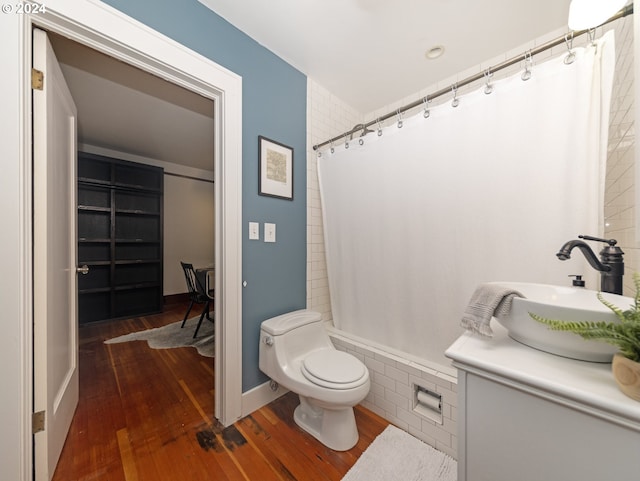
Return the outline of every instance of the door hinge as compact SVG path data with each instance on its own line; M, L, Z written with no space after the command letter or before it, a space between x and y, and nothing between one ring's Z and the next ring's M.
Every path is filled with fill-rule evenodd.
M35 434L41 432L45 430L45 411L40 411L32 414L32 433Z
M31 85L32 89L41 90L43 90L44 76L43 72L38 70L34 68L32 68L31 75Z

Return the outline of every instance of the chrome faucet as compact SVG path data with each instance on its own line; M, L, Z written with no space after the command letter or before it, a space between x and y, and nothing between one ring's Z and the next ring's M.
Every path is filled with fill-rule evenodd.
M600 272L601 278L601 291L622 295L623 285L624 265L623 256L624 252L616 246L617 242L615 239L604 239L582 235L578 238L582 239L603 242L607 244L600 252L600 261L596 256L590 247L584 242L580 240L572 240L565 243L556 255L561 260L565 260L569 259L573 248L579 248L584 255L590 265L595 269Z

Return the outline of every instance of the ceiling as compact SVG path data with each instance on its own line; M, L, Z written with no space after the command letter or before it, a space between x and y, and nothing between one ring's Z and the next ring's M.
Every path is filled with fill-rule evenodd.
M506 52L530 43L534 39L560 28L566 28L570 0L269 0L198 0L203 4L327 89L360 112L367 114ZM437 44L445 47L444 55L434 60L425 59L426 51Z
M213 156L214 108L213 101L60 36L49 32L49 37L78 111L78 143L118 151L211 172L213 168Z
M569 0L241 0L198 0L203 4L327 89L333 94L365 115L415 94L426 87L446 79L513 49L532 43L534 39L566 26ZM205 170L213 171L213 102L121 62L52 33L51 40L78 109L78 142ZM425 51L436 45L444 46L444 55L434 60L425 59Z

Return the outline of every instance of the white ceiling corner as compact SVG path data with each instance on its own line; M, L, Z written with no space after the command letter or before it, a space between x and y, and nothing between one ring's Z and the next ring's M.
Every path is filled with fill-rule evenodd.
M337 0L198 0L203 4L363 114L369 113L520 46L566 26L570 0ZM444 45L446 54L436 60L425 60L425 51L436 45Z

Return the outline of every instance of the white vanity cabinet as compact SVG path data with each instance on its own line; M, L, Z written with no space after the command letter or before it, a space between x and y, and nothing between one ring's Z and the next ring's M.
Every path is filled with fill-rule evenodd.
M535 350L510 339L501 326L496 326L494 338L488 339L465 333L445 352L458 370L458 481L583 481L640 480L640 403L625 396L619 391L611 374L611 365L572 360Z

